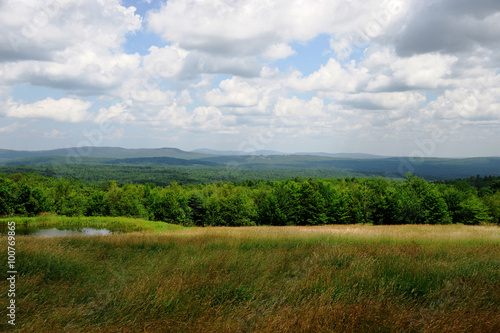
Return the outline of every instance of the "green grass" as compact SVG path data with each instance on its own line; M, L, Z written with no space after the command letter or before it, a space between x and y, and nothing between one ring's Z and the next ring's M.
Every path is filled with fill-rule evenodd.
M6 224L10 221L15 221L17 226L36 228L34 227L81 227L106 228L113 230L119 230L127 232L136 231L154 232L159 232L184 229L185 227L177 225L161 222L150 221L138 218L114 217L71 217L52 215L43 215L35 217L22 217L0 218L0 225Z
M20 332L349 332L496 332L500 326L500 228L495 226L373 226L351 225L347 226L304 227L186 228L154 233L134 232L109 236L44 238L17 237L18 288L17 299L19 309L16 330ZM6 293L2 291L0 307L4 309L8 301ZM0 290L7 290L7 282L2 278ZM0 246L6 248L6 240L3 236Z

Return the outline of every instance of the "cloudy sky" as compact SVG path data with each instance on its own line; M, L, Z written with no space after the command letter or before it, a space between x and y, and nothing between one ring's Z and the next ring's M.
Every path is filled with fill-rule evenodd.
M251 0L0 0L0 148L34 150L81 146L160 147L176 147L187 150L205 147L214 149L251 151L255 150L349 152L413 156L500 156L500 0Z

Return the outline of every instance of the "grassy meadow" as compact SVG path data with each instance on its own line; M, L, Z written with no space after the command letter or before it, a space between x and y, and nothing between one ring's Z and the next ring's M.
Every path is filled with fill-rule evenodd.
M500 332L500 230L499 226L427 225L383 226L358 225L309 227L227 227L185 228L132 219L122 222L131 225L153 224L138 231L107 236L42 238L16 237L16 260L19 273L16 288L17 316L15 329L7 327L5 314L2 320L0 330L26 332L376 332ZM1 309L7 306L7 281L1 279ZM93 221L83 217L78 223L111 223L112 217ZM0 248L7 249L6 237L0 237ZM6 268L7 254L1 257Z

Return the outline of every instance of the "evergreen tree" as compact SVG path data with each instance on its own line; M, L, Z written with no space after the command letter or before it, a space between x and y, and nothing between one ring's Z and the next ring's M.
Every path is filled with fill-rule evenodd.
M302 183L298 192L298 197L296 210L297 212L297 225L314 225L325 224L327 219L325 211L325 203L323 198L318 191L315 190L308 181Z
M203 197L199 193L195 192L188 198L189 214L187 215L187 219L191 223L197 226L205 226L205 216L207 211Z

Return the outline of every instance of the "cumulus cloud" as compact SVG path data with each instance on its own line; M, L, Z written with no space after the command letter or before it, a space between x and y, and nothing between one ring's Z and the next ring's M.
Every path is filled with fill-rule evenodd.
M500 99L499 97L500 89L486 90L482 91L475 89L458 88L460 89L448 90L435 101L431 102L423 111L426 115L436 119L459 118L470 121L485 121L492 120L496 121L500 120Z
M273 60L281 59L286 58L292 55L296 54L296 52L288 45L284 43L278 43L280 44L275 44L270 46L264 51L263 56L268 59Z
M286 129L288 128L288 134L292 135L296 137L306 135L318 134L331 132L334 128L333 124L338 120L336 116L329 113L329 108L325 106L324 102L321 98L314 97L309 100L300 99L296 97L290 98L280 98L274 106L274 114L285 131L287 133Z
M307 41L322 33L331 34L340 34L362 29L372 20L386 20L390 21L399 19L408 9L405 2L394 0L382 2L371 0L366 1L320 0L307 2L300 0L240 0L230 1L218 0L212 1L194 0L190 1L170 0L158 11L150 13L148 20L149 29L162 35L165 40L177 43L186 49L204 50L209 53L259 54L272 45L290 41Z
M149 50L149 54L143 57L144 70L151 76L157 76L167 78L171 78L178 75L184 67L186 58L188 56L189 52L175 45L169 45L162 48L159 48L153 45Z
M125 42L127 33L135 31L141 27L141 17L135 14L135 7L124 8L118 0L103 1L93 0L88 1L66 0L58 1L12 1L0 3L0 70L3 74L3 81L11 84L24 83L68 90L78 94L99 94L116 87L125 79L127 74L138 68L141 59L136 55L128 55L120 52L121 45Z
M396 41L395 46L398 54L402 56L436 52L445 53L453 53L470 52L478 47L482 47L498 49L500 45L500 2L493 0L478 0L473 2L465 0L444 0L440 1L422 2L415 4L413 12L404 30L396 35Z
M329 90L353 92L358 90L360 84L369 78L367 71L362 68L356 68L354 62L347 66L342 66L335 58L330 58L326 65L323 66L319 69L306 77L302 77L300 72L295 72L287 83L290 88L299 91L316 91Z
M76 48L75 49L67 50L62 53L64 59L59 62L46 62L42 63L35 61L25 61L20 63L12 64L7 63L2 66L5 80L11 84L20 83L29 83L36 86L43 86L58 89L63 89L73 94L86 95L98 95L104 92L108 92L120 86L127 77L138 67L140 60L137 55L108 55L102 56L96 53L91 49L84 48L80 49Z
M76 0L41 1L18 0L20 1L4 1L0 3L0 51L0 61L39 60L50 60L56 57L57 53L77 45L86 43L109 49L118 49L125 40L125 33L141 28L141 18L135 14L135 7L124 8L118 0L101 1L97 0L80 1Z
M272 61L285 58L296 53L288 44L293 41L306 42L321 34L340 35L351 34L370 21L373 12L388 7L388 5L381 6L379 2L372 0L363 2L339 0L322 0L306 2L299 0L242 0L228 1L220 0L212 1L194 0L190 1L169 0L158 11L150 12L147 20L149 29L162 36L164 40L192 52L189 66L193 75L203 72L208 73L227 73L243 76L256 76L259 72L258 63L254 61L257 56ZM252 70L237 71L240 68L246 68L248 63L253 63ZM237 66L223 66L228 63L237 63ZM239 64L235 59L246 59Z
M231 125L235 123L236 116L222 113L219 109L213 106L207 107L204 106L195 108L192 112L184 106L177 103L187 99L186 95L182 93L176 97L170 93L171 100L167 103L166 98L161 98L162 103L157 103L158 101L153 99L128 101L128 103L118 103L108 108L101 108L93 121L97 123L102 123L106 122L144 126L153 129L167 130L171 133L182 133L186 131L199 133L204 132L214 132L227 131Z
M97 123L104 123L109 122L124 123L134 121L136 118L131 114L130 110L125 103L118 103L108 108L101 108L98 113L98 115L93 119Z
M449 55L442 55L437 53L418 55L407 58L401 58L397 56L389 48L383 48L366 55L368 56L358 64L353 60L346 64L342 64L334 58L330 58L327 63L306 77L302 77L300 72L294 73L286 83L288 87L297 91L315 91L324 96L329 92L346 92L350 93L373 92L394 92L412 90L444 88L456 83L453 77L457 71L456 64L459 58Z
M433 53L429 54L418 55L407 58L399 58L393 57L386 60L392 60L388 65L386 76L391 77L394 84L399 85L408 89L431 89L443 87L447 84L447 78L452 72L452 66L457 61L457 57ZM380 89L384 89L383 83L377 86L377 81L372 81L369 87L374 90ZM390 85L385 89L390 88Z
M278 116L296 115L297 116L303 117L320 116L324 114L324 102L320 98L314 97L309 101L298 99L300 98L294 97L290 99L286 98L280 99L275 106L275 114Z
M427 100L424 94L420 92L391 92L389 93L363 93L355 94L335 93L332 97L338 102L343 105L357 109L374 110L379 110L384 109L388 110L399 109L414 109L423 104Z
M80 122L89 119L90 116L87 111L90 107L91 103L75 99L65 98L57 100L50 98L45 99L31 104L27 104L16 102L10 102L5 114L6 116L16 118L45 118L63 122Z
M220 0L212 1L188 1L174 0L168 2L157 12L151 13L148 19L150 29L162 35L165 40L172 41L187 49L195 49L211 53L241 55L258 54L271 45L286 38L298 37L304 40L313 37L319 32L314 26L319 16L323 13L318 12L319 7L313 3L309 5L309 15L318 14L315 20L311 20L306 30L298 27L307 17L302 16L295 1L283 1L251 0L225 1ZM293 24L286 22L293 19Z
M208 131L223 133L236 133L230 127L235 121L236 117L231 115L225 115L218 109L214 107L199 107L193 110L193 114L191 120L193 125L198 129Z
M243 80L232 78L234 79L223 80L219 85L221 89L215 89L208 92L205 98L206 102L210 105L217 106L233 106L242 107L255 106L258 102L258 90Z

